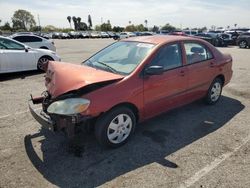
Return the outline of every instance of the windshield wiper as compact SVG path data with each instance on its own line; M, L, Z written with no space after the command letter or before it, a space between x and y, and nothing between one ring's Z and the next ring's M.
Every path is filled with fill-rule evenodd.
M115 69L105 63L99 61L95 61L98 63L102 65L103 65L108 68L111 72L119 74L119 72Z

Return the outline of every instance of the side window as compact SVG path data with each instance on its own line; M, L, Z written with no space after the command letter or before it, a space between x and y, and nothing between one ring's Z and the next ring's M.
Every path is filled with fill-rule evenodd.
M6 45L5 47L1 42L0 40L0 49L6 49Z
M208 60L213 58L212 54L207 48L202 45L192 42L194 43L185 43L184 45L187 59L187 63L190 64L191 64Z
M23 43L23 42L27 42L25 36L16 36L18 37L14 37L13 39Z
M182 60L181 49L179 44L173 44L171 45L166 45L160 48L160 49L153 60L151 64L152 65L156 65L163 66L164 70L166 70L174 68L181 66L182 66Z
M41 42L43 40L41 38L34 36L29 36L30 43L31 42Z
M6 39L2 38L1 40L0 38L0 47L1 45L4 49L15 50L23 50L24 48L24 46L11 40Z
M40 42L43 40L41 38L34 36L19 36L12 38L18 41L23 43L32 42Z

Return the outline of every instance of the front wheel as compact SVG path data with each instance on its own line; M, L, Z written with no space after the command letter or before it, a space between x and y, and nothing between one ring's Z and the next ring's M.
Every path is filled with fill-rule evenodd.
M117 107L103 115L97 120L95 127L95 134L96 138L100 144L105 146L108 147L118 147L126 143L134 131L136 123L136 119L134 114L133 111L126 107Z
M52 60L53 62L53 58L52 58L48 56L44 56L40 58L37 63L37 68L39 71L43 71L44 70L44 66L47 62L48 64L48 61Z
M212 83L209 89L206 97L205 98L205 102L208 104L212 105L216 103L217 103L220 98L222 90L223 85L221 79L217 78L212 82Z
M246 41L244 40L240 42L239 43L239 47L242 48L247 48L248 45Z

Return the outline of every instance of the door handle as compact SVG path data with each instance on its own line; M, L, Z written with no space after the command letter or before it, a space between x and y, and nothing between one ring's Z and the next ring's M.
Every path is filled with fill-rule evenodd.
M179 72L180 76L185 76L185 72L186 71L182 70Z

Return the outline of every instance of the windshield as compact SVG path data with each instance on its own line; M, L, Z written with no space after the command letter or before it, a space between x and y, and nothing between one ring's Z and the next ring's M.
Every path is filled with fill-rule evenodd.
M90 66L95 68L100 69L118 74L127 75L131 73L142 61L150 52L154 46L153 44L136 42L116 42L96 54L85 62L84 61L84 65Z

